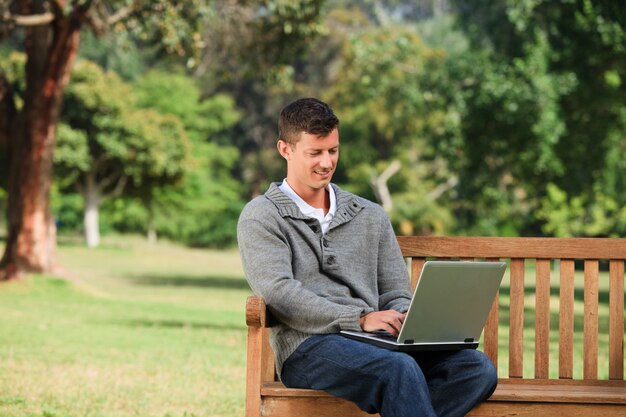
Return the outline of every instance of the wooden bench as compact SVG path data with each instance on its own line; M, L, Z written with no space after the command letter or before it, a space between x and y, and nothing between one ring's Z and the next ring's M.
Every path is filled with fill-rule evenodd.
M592 416L597 417L626 416L626 382L624 378L624 261L626 257L626 239L580 238L500 238L466 237L397 237L401 249L408 262L413 286L426 259L497 260L504 259L510 262L505 280L510 282L508 300L503 287L491 310L480 347L497 367L499 346L508 347L508 372L499 371L499 385L490 399L473 410L469 416L560 416L567 417ZM273 355L268 342L271 319L262 298L251 296L247 302L246 318L248 329L246 416L301 417L354 417L367 415L351 403L319 391L287 388L276 380ZM599 279L601 267L608 268L608 301L608 352L599 352ZM576 291L584 304L582 340L574 341ZM584 268L584 290L574 288L576 266ZM598 378L598 359L605 361L608 355L608 376ZM550 365L550 339L558 339L558 355L554 351L552 371ZM534 361L534 375L525 375L523 364ZM583 358L574 359L574 344L583 346ZM534 326L524 329L525 316L528 323L534 314ZM559 309L552 318L550 307ZM507 335L498 327L509 328ZM602 292L603 308L607 295ZM551 321L555 323L551 335Z

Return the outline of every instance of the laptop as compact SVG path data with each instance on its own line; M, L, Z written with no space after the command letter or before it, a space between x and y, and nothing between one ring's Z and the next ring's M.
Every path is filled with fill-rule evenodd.
M494 299L498 290L506 268L506 262L452 261L427 261L424 265L416 288L399 335L395 337L387 332L369 332L340 331L343 336L391 350L407 352L430 350L451 350L469 348L476 348Z

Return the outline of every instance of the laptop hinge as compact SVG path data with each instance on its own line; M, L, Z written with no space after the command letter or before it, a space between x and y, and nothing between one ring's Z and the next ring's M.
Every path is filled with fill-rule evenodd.
M414 344L414 340L412 339L406 339L404 342L404 344Z
M474 338L465 338L464 341L466 343L470 343L474 342Z

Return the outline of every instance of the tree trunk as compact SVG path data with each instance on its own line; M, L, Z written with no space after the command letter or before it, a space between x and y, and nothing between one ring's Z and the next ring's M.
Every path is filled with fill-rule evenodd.
M84 221L85 235L87 246L91 248L97 247L100 243L99 222L99 206L101 198L98 188L96 185L95 175L89 174L86 179L83 193L84 203Z
M158 240L158 237L155 225L153 216L150 216L148 223L148 227L147 238L149 243L152 244L156 244Z
M10 140L8 215L8 235L4 255L0 264L0 279L13 279L21 277L25 272L52 272L56 265L56 228L50 210L50 190L52 182L53 155L56 137L56 129L61 108L62 98L79 45L79 32L86 11L78 8L67 16L57 15L51 25L28 27L25 34L26 68L26 89L23 106L15 121L14 135ZM42 13L42 3L23 0L20 4L22 14Z
M147 209L148 214L147 229L147 239L150 244L156 244L158 239L155 221L154 209L153 202L154 201L152 196L144 196L142 199L143 204Z

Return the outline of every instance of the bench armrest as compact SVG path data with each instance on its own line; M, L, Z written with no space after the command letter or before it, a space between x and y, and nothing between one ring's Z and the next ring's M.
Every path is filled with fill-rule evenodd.
M269 323L266 304L263 298L258 296L249 296L246 303L246 323L248 327L259 327L264 328L269 327Z

